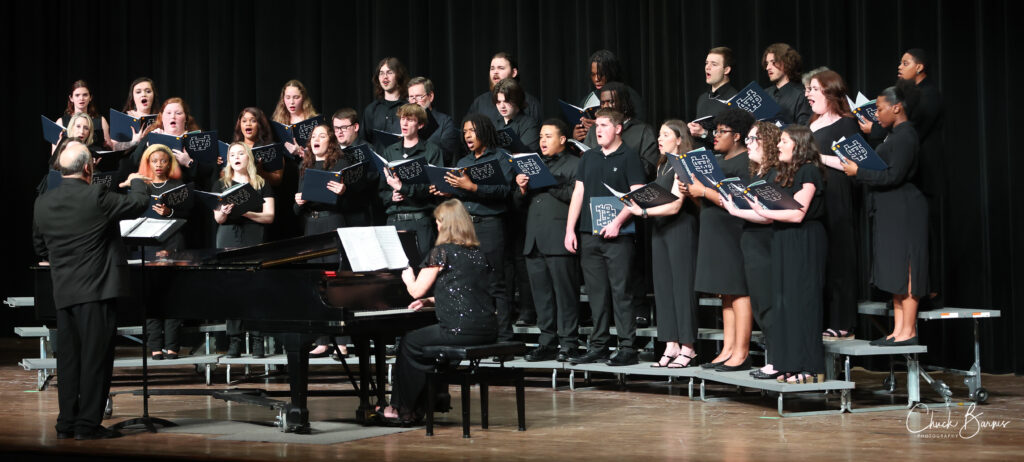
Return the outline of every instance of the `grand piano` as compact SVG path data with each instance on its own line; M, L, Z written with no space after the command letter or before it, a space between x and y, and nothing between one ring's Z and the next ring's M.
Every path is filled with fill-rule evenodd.
M310 334L351 335L358 356L360 380L356 386L360 401L356 414L357 421L365 423L375 411L370 402L371 383L375 383L376 404L385 403L385 367L373 367L370 360L372 353L376 366L385 364L385 346L406 331L433 323L436 319L432 311L411 311L406 308L411 301L399 271L352 272L348 267L337 233L331 232L222 251L186 251L131 266L132 297L119 301L118 322L125 325L143 323L142 306L148 318L209 319L243 319L248 330L284 334L287 355L291 403L282 415L287 431L308 432L308 413L305 408L308 394L308 355ZM38 267L34 270L36 315L42 319L55 318L51 278L47 267ZM400 232L399 236L412 264L419 260L413 235ZM342 263L324 263L324 257L339 255ZM370 375L375 368L375 381Z

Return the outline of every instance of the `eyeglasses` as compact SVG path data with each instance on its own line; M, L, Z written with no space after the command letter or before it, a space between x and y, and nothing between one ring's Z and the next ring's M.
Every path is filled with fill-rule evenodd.
M346 125L334 126L334 129L337 130L342 131L346 131L352 129L354 126L354 124L350 124Z
M752 143L760 140L760 138L756 136L749 136L744 139L744 140L746 144L750 144Z
M412 102L425 101L429 95L425 94L423 95L408 95L408 100Z
M395 72L391 70L383 70L379 71L378 75L382 77L385 76L392 76L392 78L395 74Z
M718 137L717 136L730 133L735 133L731 130L727 129L717 129L712 131L712 136Z

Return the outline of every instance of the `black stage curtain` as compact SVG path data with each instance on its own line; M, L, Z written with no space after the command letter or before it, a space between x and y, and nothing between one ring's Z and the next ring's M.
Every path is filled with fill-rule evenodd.
M947 306L1001 308L1003 319L981 322L983 369L988 372L1024 372L1023 339L1012 333L1024 330L1024 314L1017 312L1024 274L1014 262L1024 259L1024 244L1016 238L1024 227L1024 208L1013 205L1019 156L1012 155L1008 134L1022 122L1011 85L1013 75L1022 75L1019 54L1011 51L1024 41L1022 30L1011 22L1010 1L750 1L468 1L222 1L158 2L81 0L69 1L41 0L3 3L5 83L3 125L10 129L2 196L8 198L8 233L3 246L7 269L1 296L30 295L30 279L25 267L35 260L29 244L33 188L45 172L46 148L40 140L37 113L57 118L63 110L71 81L87 79L100 113L123 106L129 82L140 75L155 78L160 98L183 96L203 128L216 128L226 140L241 107L256 105L271 114L284 81L297 77L307 85L317 109L326 114L346 105L361 109L372 99L372 67L382 56L398 56L414 75L428 75L437 85L437 108L460 119L474 97L487 89L486 73L491 54L504 49L518 56L522 85L542 101L544 114L558 117L557 98L576 101L590 90L588 56L599 48L614 50L625 64L624 80L645 96L648 111L640 117L655 124L669 117L693 118L696 96L705 89L702 65L708 48L725 44L737 53L732 77L738 88L753 80L767 84L760 62L762 50L772 42L789 42L803 54L805 71L825 64L844 76L852 90L872 95L894 82L899 56L908 48L921 47L933 54L932 76L939 84L945 100L948 191L945 250ZM971 357L969 321L937 322L941 341L932 341L929 361L956 367L967 367ZM5 311L6 335L12 325L31 324L31 313Z

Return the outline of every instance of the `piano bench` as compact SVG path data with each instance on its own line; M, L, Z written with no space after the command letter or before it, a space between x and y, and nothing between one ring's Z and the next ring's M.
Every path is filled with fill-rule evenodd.
M425 348L424 355L428 358L435 358L436 364L434 370L427 373L426 436L433 436L434 416L438 385L459 384L461 389L463 438L470 438L470 386L477 383L480 387L481 413L481 428L488 429L488 385L499 384L513 383L516 389L516 401L519 431L525 431L524 370L519 368L507 367L502 362L496 367L480 367L480 360L496 356L522 355L527 351L524 342L503 342L494 344L471 346L431 346ZM460 365L462 361L468 361L469 365Z

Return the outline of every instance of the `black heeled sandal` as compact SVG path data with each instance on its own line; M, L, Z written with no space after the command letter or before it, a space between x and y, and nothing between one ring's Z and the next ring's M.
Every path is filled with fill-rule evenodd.
M679 357L679 355L671 356L663 354L657 363L656 361L649 366L655 368L665 368L672 364L675 359ZM669 360L664 364L661 363L661 359L665 359L666 358Z

